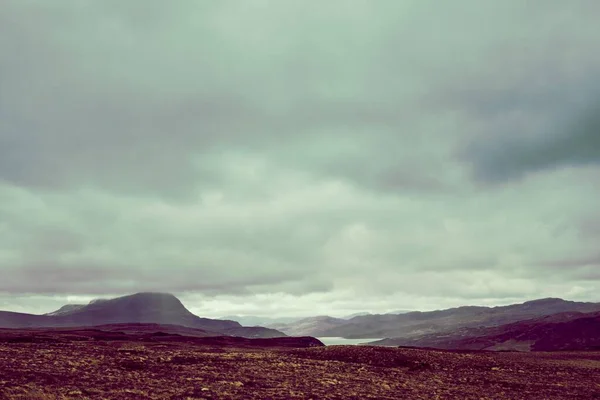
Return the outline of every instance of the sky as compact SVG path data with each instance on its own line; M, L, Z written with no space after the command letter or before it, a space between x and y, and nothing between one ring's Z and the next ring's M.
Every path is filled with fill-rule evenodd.
M143 291L172 292L197 314L209 317L234 314L273 316L344 315L359 311L428 310L469 304L500 305L547 297L600 302L600 23L600 2L593 0L480 1L388 0L269 1L55 0L0 0L0 310L46 313L64 304Z

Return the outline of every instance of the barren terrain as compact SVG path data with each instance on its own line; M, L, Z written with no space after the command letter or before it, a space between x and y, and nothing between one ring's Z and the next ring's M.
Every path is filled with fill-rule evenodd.
M88 334L62 331L40 334L5 331L0 333L0 399L312 399L444 399L600 399L600 352L519 353L515 352L454 352L417 349L356 346L321 346L308 339L293 343L290 338L260 340L244 339L237 343L221 343L211 338L160 337L130 335L128 341L120 336L92 337ZM285 345L308 346L304 348L280 347Z

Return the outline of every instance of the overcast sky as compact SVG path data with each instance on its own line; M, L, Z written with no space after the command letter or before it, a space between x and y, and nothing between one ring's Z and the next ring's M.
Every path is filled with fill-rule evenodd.
M194 312L206 316L237 314L272 315L346 314L361 310L431 309L468 304L504 304L549 296L600 302L600 25L598 0L481 1L385 0L272 1L214 0L0 0L0 309L44 313L67 303L148 290L173 292Z

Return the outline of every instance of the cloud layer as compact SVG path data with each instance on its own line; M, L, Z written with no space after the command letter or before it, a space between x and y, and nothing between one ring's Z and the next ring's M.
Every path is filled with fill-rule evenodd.
M267 312L309 314L310 310L339 311L433 308L467 303L498 304L548 295L598 301L600 216L596 202L600 195L600 48L596 18L600 5L594 1L505 2L494 4L466 0L450 4L431 1L331 1L318 5L294 1L214 2L5 0L0 18L0 273L1 308L39 310L39 304L73 296L84 298L146 290L172 291L188 299L190 306L207 315L265 312L267 301L281 306Z

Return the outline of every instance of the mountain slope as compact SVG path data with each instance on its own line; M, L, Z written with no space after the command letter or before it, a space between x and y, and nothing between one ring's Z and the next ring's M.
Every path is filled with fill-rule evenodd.
M27 328L47 326L57 326L52 324L48 325L50 317L42 315L36 315L23 313L4 311L0 311L0 328Z
M59 309L53 312L48 313L43 315L52 316L56 316L68 314L86 306L85 304L68 304L63 306Z
M367 338L380 337L416 337L441 332L471 327L484 327L497 326L528 319L566 312L591 312L600 311L600 303L588 303L568 301L555 298L547 298L508 306L490 307L470 306L427 312L411 312L397 315L393 314L358 316L349 320L344 324L327 329L318 328L313 331L306 331L306 335L325 337Z
M287 324L273 324L272 327L289 335L296 336L315 336L314 333L324 331L347 324L347 320L325 316L318 316L306 318Z
M216 320L198 317L192 313L173 295L164 293L139 293L112 299L93 301L86 305L78 305L66 306L52 313L41 315L5 312L0 312L0 327L9 328L50 327L73 327L118 324L151 323L163 325L176 325L232 335L238 335L242 336L247 333L254 337L262 337L263 334L270 338L275 335L284 336L284 334L276 332L270 329L258 327L249 331L241 326L238 322L226 320Z
M530 351L583 350L600 350L600 312L588 313L570 312L572 313L561 313L494 327L480 328L466 328L452 332L441 333L428 335L417 338L403 338L387 339L371 343L377 345L393 345L436 348L443 349L478 350L513 350Z
M61 326L70 325L94 325L124 323L153 323L178 325L215 331L219 331L223 329L236 328L242 326L234 321L215 320L198 317L185 308L178 298L170 294L162 293L138 293L136 294L105 300L96 300L85 306L60 315L55 318Z
M242 326L252 327L253 326L270 326L278 324L288 324L296 321L302 318L286 317L282 317L278 318L272 317L250 316L232 315L228 315L218 319L238 321Z

